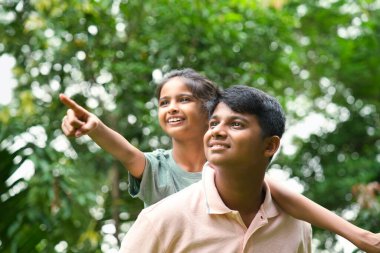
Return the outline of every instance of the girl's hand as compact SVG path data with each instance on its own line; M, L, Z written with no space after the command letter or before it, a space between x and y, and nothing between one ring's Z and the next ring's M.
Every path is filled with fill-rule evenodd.
M60 93L59 97L62 103L66 105L70 109L68 109L66 114L63 118L62 122L61 127L65 135L69 137L79 137L83 135L87 134L94 130L99 125L100 121L95 115L89 112L81 106L76 103L76 102L65 95Z
M372 233L373 232L366 231L365 235L363 236L363 240L361 245L358 245L360 249L368 253L380 253L380 233L376 234Z

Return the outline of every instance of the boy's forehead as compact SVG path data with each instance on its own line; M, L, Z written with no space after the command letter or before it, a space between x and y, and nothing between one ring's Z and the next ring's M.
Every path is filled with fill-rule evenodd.
M244 115L241 113L239 113L232 110L228 105L223 102L219 102L216 106L212 114L211 113L211 118L215 117L226 116L233 116Z

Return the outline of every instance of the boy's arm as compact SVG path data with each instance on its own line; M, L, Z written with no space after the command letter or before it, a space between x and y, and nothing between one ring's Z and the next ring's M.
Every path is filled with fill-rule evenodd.
M125 168L131 173L131 175L137 178L141 178L145 167L145 156L141 151L132 145L121 135L107 126L97 117L79 105L74 101L63 94L60 94L60 100L69 108L66 115L63 119L61 127L65 135L71 137L78 137L87 134L103 149L108 152L122 163Z
M278 182L275 182L266 178L266 180L269 185L272 196L281 208L287 213L297 219L303 220L319 228L326 229L343 237L350 241L360 249L366 252L373 253L380 253L380 234L376 234L358 227L347 221L334 213L312 201L301 194L296 193L280 186Z

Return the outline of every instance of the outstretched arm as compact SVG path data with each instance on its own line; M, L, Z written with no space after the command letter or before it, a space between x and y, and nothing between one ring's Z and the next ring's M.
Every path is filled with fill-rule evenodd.
M297 219L303 220L319 228L326 229L343 237L350 241L360 249L369 253L380 253L380 233L376 234L358 227L347 221L334 213L312 201L301 194L291 191L284 187L281 187L279 183L269 179L267 176L266 180L269 185L273 197L280 207L287 213Z
M141 178L145 165L145 158L143 153L138 149L132 145L121 135L107 126L97 117L79 105L73 100L61 93L59 97L63 104L64 104L69 108L66 115L63 119L61 127L65 135L71 137L78 137L87 134L103 149L108 152L122 163L133 176L137 178Z

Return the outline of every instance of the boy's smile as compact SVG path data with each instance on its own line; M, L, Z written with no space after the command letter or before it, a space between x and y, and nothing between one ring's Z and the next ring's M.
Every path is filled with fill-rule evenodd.
M214 141L210 141L209 144L209 149L210 147L211 151L218 152L218 151L222 151L229 148L230 147L227 143L215 140Z

